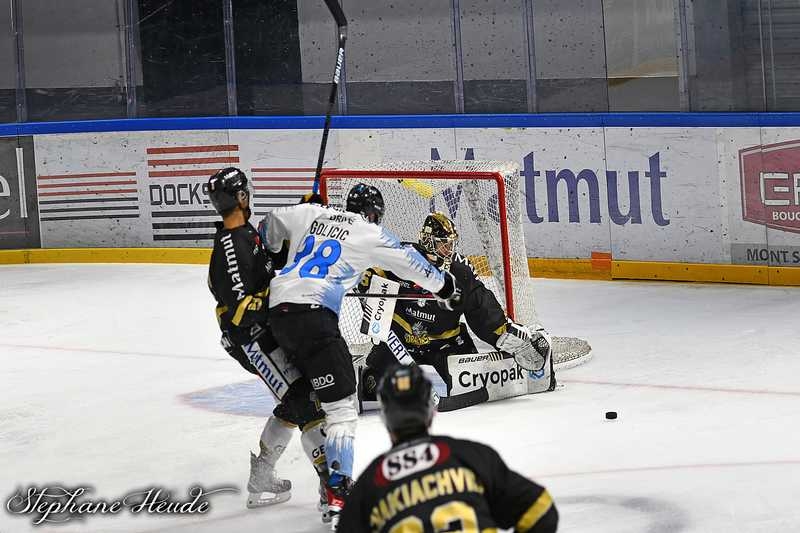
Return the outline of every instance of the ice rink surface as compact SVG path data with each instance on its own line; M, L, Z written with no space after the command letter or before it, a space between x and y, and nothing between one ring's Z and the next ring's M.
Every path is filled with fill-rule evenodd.
M436 416L433 432L486 442L497 448L510 466L548 486L561 513L561 531L623 533L798 532L800 521L800 290L791 288L697 284L539 280L536 286L538 315L553 334L586 337L596 354L589 364L558 374L567 387L554 393L522 397ZM163 265L31 265L0 267L0 491L3 503L0 531L115 532L326 532L314 508L317 480L295 437L279 465L279 473L294 482L293 499L279 506L253 511L244 508L245 493L211 496L211 511L205 516L89 516L86 520L48 527L33 527L28 516L13 516L5 509L8 498L31 485L93 486L92 497L112 500L145 487L162 486L183 500L190 485L245 487L249 469L248 450L255 450L270 402L264 389L221 350L204 267ZM389 441L377 416L362 416L358 426L356 468L359 472ZM619 411L619 420L605 421L606 410Z

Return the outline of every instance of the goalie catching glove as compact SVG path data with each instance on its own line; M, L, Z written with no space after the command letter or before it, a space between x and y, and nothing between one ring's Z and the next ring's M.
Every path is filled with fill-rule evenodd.
M496 343L496 348L501 351L513 354L515 360L524 370L539 371L543 368L551 349L551 339L545 330L538 325L532 332L528 327L510 321L506 326L505 331L501 334Z

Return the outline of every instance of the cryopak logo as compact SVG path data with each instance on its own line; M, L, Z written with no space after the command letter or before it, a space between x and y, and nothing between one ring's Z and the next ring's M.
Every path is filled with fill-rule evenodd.
M739 151L739 157L741 180L743 219L746 221L785 231L800 233L800 140L751 147Z

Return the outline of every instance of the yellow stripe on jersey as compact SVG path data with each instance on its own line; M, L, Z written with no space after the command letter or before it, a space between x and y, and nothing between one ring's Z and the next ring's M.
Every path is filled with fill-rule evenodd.
M254 295L249 295L242 299L237 306L236 311L231 321L232 324L238 326L241 322L246 311L258 311L263 307L265 299L269 293L269 288L259 292Z
M535 526L538 521L542 518L552 506L553 502L551 497L547 490L543 490L541 494L522 516L516 524L516 531L520 533L526 532Z
M238 326L240 323L248 306L251 302L254 296L248 295L240 301L232 318L231 321L232 324Z
M229 310L227 306L219 306L219 304L216 308L216 316L218 324L221 325L222 323L222 315Z

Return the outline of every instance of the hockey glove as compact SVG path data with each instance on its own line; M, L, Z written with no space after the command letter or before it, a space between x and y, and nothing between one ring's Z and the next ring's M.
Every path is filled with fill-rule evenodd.
M460 288L457 287L455 278L449 271L443 271L444 279L444 286L434 295L437 301L437 304L442 308L452 311L461 306L462 300L462 294Z
M513 354L519 350L530 344L531 338L531 332L526 326L512 322L507 322L505 332L501 334L496 343L495 347L500 351Z
M551 353L552 342L550 336L541 326L537 326L531 333L531 337L530 344L513 354L518 365L527 370L540 371L544 366Z

